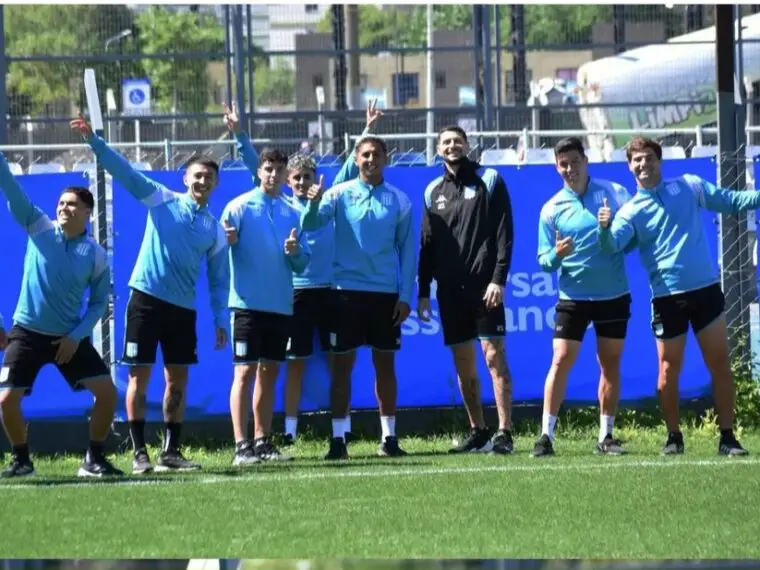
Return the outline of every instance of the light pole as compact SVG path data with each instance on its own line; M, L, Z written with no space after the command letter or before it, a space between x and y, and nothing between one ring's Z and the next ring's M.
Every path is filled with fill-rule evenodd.
M104 50L107 55L110 46L115 43L120 42L128 37L132 37L132 30L129 28L122 30L118 33L106 39L104 45ZM118 77L117 82L119 88L117 92L121 95L121 82L123 78L122 75L121 61L119 58L117 61ZM111 117L110 108L107 108L106 115L106 119L108 124L109 140L111 139L110 132L111 134ZM120 129L117 128L117 134Z

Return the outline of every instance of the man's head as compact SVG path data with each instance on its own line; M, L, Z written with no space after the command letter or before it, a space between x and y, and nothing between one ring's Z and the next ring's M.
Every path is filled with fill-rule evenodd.
M309 156L299 154L294 156L288 161L287 168L287 177L288 183L296 196L305 197L309 189L314 183L316 179L316 165L314 160Z
M455 125L448 126L439 131L437 139L437 153L444 161L448 165L457 165L468 156L469 148L466 133L461 127Z
M383 170L387 162L387 147L384 141L380 137L372 136L366 136L357 144L355 162L359 169L361 179L372 184L379 184L383 178Z
M588 160L586 156L582 141L576 137L571 137L560 140L554 147L555 165L558 172L567 186L577 192L584 192L588 179Z
M200 205L207 204L211 193L216 187L218 183L219 166L213 159L201 156L197 156L190 159L186 164L185 172L183 180L188 192L194 201Z
M266 192L271 192L276 190L282 185L285 180L286 168L288 161L287 155L282 151L275 149L265 149L261 154L259 158L260 164L257 170L257 174L261 182L262 189Z
M71 186L64 189L59 198L56 213L56 217L59 224L66 234L72 237L84 233L86 229L86 225L91 216L94 205L94 199L92 193L86 187L75 187Z
M662 148L656 141L645 137L634 137L628 144L626 148L626 155L630 171L632 172L637 181L638 185L644 188L652 188L658 185L661 180L661 170Z

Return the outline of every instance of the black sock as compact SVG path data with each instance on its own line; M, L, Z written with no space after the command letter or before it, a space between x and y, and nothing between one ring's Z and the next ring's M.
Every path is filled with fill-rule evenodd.
M13 455L19 462L24 463L30 463L29 449L28 444L23 444L18 446L13 446Z
M104 442L89 441L88 455L91 460L98 460L103 459Z
M146 448L145 439L145 420L134 420L129 422L129 429L134 451Z
M733 429L729 428L727 429L722 429L720 430L721 434L721 440L725 441L734 439L734 436Z
M171 450L179 450L179 444L182 424L175 422L167 422L165 425L164 451Z

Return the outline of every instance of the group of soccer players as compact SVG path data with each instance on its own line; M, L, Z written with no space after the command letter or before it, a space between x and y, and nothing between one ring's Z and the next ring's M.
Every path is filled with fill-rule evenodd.
M417 311L422 321L431 318L430 287L435 278L444 343L451 348L471 430L450 452L512 453L511 382L505 351L505 289L513 245L512 209L506 185L498 173L469 159L466 134L457 126L443 128L436 144L444 172L425 188L420 250L413 235L410 198L383 179L388 154L385 142L370 133L381 114L372 103L367 110L367 128L327 192L311 158L268 149L257 155L234 110L225 109L224 122L236 138L238 151L254 176L254 187L228 203L219 221L208 211L208 200L218 181L219 166L207 157L189 160L184 175L185 193L176 193L137 171L93 132L81 115L71 122L112 177L149 209L145 234L131 278L122 363L130 366L126 406L133 449L133 473L201 468L182 454L180 440L189 366L196 363L196 288L202 262L206 263L218 350L228 343L228 310L234 371L229 403L235 441L234 466L291 459L276 449L271 435L276 381L282 363L287 361L285 443L296 439L300 386L316 332L330 360L332 436L325 460L348 459L351 376L357 348L371 347L382 434L378 455L394 457L406 456L396 436L395 416L397 396L395 353L402 346L401 324L410 315L415 277L418 281ZM689 324L693 328L712 376L721 429L720 454L747 454L732 433L734 388L729 366L723 294L710 261L698 207L729 213L759 207L760 192L727 192L691 175L663 182L660 172L661 149L654 140L635 138L628 147L628 160L639 190L633 198L620 184L589 178L582 141L565 138L555 148L556 166L565 186L541 209L538 262L545 271L560 271L553 361L546 380L542 433L531 455L552 456L555 424L569 373L589 323L595 325L601 374L599 453L618 455L625 451L612 434L620 384L620 365L631 301L622 257L636 247L649 274L653 296L653 326L660 362L658 389L669 434L664 453L682 453L685 447L678 426L678 380ZM14 453L4 478L34 474L20 405L43 365L54 363L74 390L90 390L94 396L89 445L78 473L82 476L122 475L104 455L103 444L114 416L117 395L108 370L89 339L92 328L105 312L111 277L105 251L86 232L95 201L87 188L69 187L61 193L54 223L28 199L0 153L0 186L14 218L29 234L20 297L8 336L0 382L0 414ZM165 370L164 443L154 468L145 442L146 389L160 344ZM478 339L493 382L499 425L494 434L485 426L474 340ZM247 433L252 383L253 438ZM91 290L84 315L81 310L86 290Z

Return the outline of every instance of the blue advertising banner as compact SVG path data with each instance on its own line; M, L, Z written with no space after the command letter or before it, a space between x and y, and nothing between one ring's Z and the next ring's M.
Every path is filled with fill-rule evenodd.
M538 214L545 201L560 188L560 181L553 165L530 165L521 167L496 167L509 187L514 217L515 243L506 304L507 330L507 354L514 385L514 402L541 401L544 380L550 361L557 275L542 273L536 259ZM403 345L397 359L399 407L425 407L462 405L450 351L443 346L435 300L432 322L422 323L414 311L403 327ZM202 274L198 287L198 353L200 363L191 369L186 418L195 419L229 414L229 393L233 372L230 347L215 352L213 327L206 277ZM627 266L633 300L632 315L622 365L622 400L631 403L656 396L657 362L655 344L650 327L650 291L636 252L628 257ZM116 183L113 192L114 265L113 269L116 359L122 354L125 312L129 293L127 285L143 235L146 218L146 207ZM92 402L87 394L72 394L52 365L41 372L33 394L23 405L28 417L82 417ZM3 276L0 282L0 308L9 328L19 289L27 238L5 207L0 208L0 238L3 244ZM596 402L599 368L595 357L595 333L590 327L578 361L571 374L567 392L568 402ZM409 195L414 209L415 239L419 238L423 190L440 172L440 167L395 167L386 169L386 179ZM22 176L18 179L35 202L52 216L59 192L67 185L88 183L82 174L65 174ZM325 357L319 356L309 362L303 393L302 410L310 411L328 408L329 386ZM694 340L690 336L681 382L681 394L685 399L709 394L709 379ZM352 409L375 409L374 376L369 351L361 350L353 377ZM253 187L251 173L241 170L224 170L210 205L217 216L231 199ZM716 166L709 158L664 161L663 170L666 177L692 173L715 182ZM633 179L625 163L591 164L591 176L615 180L633 189ZM162 370L158 367L154 370L148 394L148 419L160 420L164 387ZM182 172L153 171L146 174L176 191L183 191ZM715 215L706 211L702 217L711 247L712 261L717 267L717 227ZM119 416L124 416L123 399L127 384L127 368L118 365L115 381L120 393ZM484 400L493 404L493 394L487 369L481 357L480 366ZM323 169L328 182L337 174L338 167ZM284 390L279 389L275 409L282 411Z

